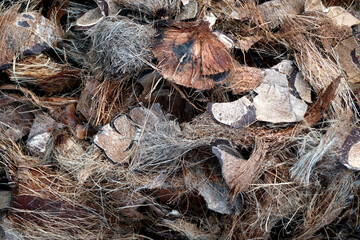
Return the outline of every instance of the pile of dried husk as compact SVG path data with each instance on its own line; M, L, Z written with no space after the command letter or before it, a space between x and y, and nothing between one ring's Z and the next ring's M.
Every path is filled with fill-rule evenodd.
M360 5L358 1L304 0L239 1L235 0L18 0L0 2L0 213L1 239L334 239L359 239L360 188L359 184L360 154L359 98L360 94Z

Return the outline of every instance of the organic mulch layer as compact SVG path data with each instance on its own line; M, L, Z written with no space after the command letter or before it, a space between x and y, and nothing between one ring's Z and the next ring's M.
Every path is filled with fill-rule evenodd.
M316 0L91 0L5 0L0 2L0 239L12 240L173 239L233 240L252 239L360 239L360 15L360 1Z

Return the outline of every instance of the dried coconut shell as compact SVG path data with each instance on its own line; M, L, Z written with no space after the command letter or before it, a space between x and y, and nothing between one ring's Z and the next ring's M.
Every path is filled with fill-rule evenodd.
M19 6L16 5L7 10L1 17L0 22L0 30L1 34L0 43L0 49L4 50L0 57L0 69L4 69L11 65L13 58L21 54L38 54L51 48L54 48L63 35L61 28L54 23L47 19L37 12L17 13Z
M251 91L253 90L261 84L264 78L263 79L262 71L261 69L252 67L242 66L240 64L236 64L235 71L233 71L226 81L227 84L234 94L239 94L245 92Z
M192 19L196 17L199 11L199 5L197 1L195 0L187 0L186 2L182 1L182 5L180 9L180 13L176 16L176 20L185 20Z
M245 96L233 102L217 103L209 103L207 107L207 111L211 114L212 118L219 123L227 125L234 128L243 128L255 122L256 120L255 108L251 102L250 102L246 96Z
M98 6L97 8L90 10L87 12L76 21L76 30L87 30L93 27L104 19L105 17L102 13L101 9Z
M360 128L353 128L346 138L340 150L339 151L339 161L347 167L354 170L360 170Z
M339 63L341 67L346 73L348 77L348 81L351 83L356 83L360 82L360 42L356 40L356 39L353 35L337 44L334 49L337 54L338 54L339 58Z
M265 145L259 142L256 143L255 148L252 153L248 160L244 159L231 145L231 143L227 140L222 139L214 142L212 150L219 160L221 165L223 178L224 178L226 183L234 193L242 192L249 188L250 185L261 170L265 157L267 151Z
M29 136L26 143L27 147L32 154L43 157L47 151L48 149L48 144L52 136L52 134L56 125L56 122L49 116L43 113L40 113L36 115L36 116L30 131Z
M103 150L109 161L115 164L119 164L128 163L132 155L134 150L133 146L137 133L137 128L132 120L131 120L125 115L120 115L113 120L112 124L108 124L103 127L98 134L96 134L94 138L94 142L96 146Z
M327 9L323 11L326 12L328 17L330 17L334 23L340 26L344 26L351 27L360 24L360 19L357 18L353 16L353 15L343 8L342 7L334 6L335 7L330 7Z
M263 74L264 74L264 80L259 87L254 90L258 95L253 99L253 103L256 109L256 118L261 121L271 122L271 123L294 122L298 122L304 119L305 114L308 106L303 100L297 97L292 94L286 74L280 72L286 70L282 70L270 69L266 69Z
M208 22L204 21L198 22L178 22L173 24L169 27L162 30L159 34L153 47L153 53L159 62L158 68L161 70L161 74L168 80L175 82L177 84L198 89L211 89L216 83L221 81L227 77L233 67L233 58L225 45L219 41L215 35L210 31Z
M43 53L41 53L35 56L29 56L16 62L13 67L6 70L11 80L20 84L28 84L36 86L37 88L50 94L58 93L62 93L70 90L74 88L79 85L80 81L79 76L81 70L70 67L69 64L61 64L57 63L51 58Z

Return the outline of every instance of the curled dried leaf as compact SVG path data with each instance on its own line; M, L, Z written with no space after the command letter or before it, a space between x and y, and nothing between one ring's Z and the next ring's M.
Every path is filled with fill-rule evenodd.
M224 80L229 74L233 66L233 60L231 55L227 48L210 30L208 22L204 21L198 22L181 22L175 23L160 32L153 49L153 53L159 62L158 66L163 76L167 79L183 86L201 89L210 89L218 82Z

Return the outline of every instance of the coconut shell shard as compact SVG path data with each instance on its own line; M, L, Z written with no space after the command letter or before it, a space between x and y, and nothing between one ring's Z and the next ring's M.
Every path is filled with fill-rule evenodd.
M0 56L0 70L10 66L13 60L13 58L21 54L38 54L51 48L54 47L63 34L62 30L54 23L44 17L39 13L35 12L17 13L17 9L16 6L6 11L0 19L0 30L1 34L0 41L0 49L2 49L2 53Z
M153 53L159 62L158 66L162 74L166 79L174 82L177 84L198 89L211 89L216 83L225 79L229 74L233 66L233 59L227 47L222 43L218 39L210 30L208 22L202 21L185 23L181 22L175 23L160 32L153 47Z
M340 150L339 151L339 161L347 167L354 170L360 170L360 128L353 128L345 140Z

